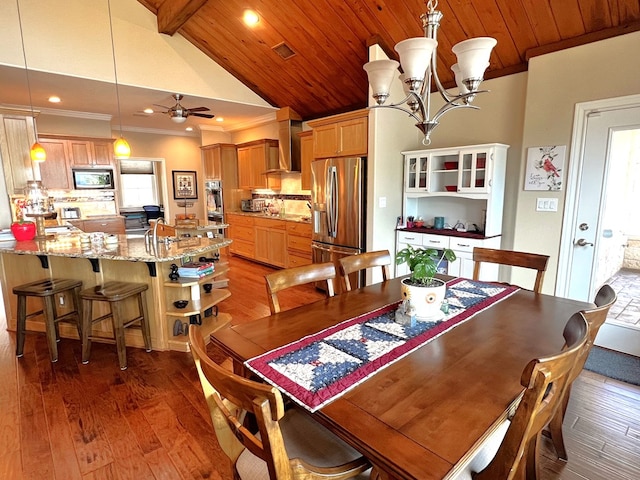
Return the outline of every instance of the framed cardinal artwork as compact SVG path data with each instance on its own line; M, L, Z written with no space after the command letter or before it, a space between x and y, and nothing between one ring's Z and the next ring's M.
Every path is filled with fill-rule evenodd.
M564 169L566 146L550 146L532 147L528 148L527 160L525 177L524 190L534 190L557 191L562 190L564 175Z

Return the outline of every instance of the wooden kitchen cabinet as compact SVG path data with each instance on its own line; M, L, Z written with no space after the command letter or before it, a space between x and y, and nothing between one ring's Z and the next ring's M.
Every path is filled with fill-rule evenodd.
M313 158L325 158L337 156L366 156L368 149L368 110L359 110L357 111L308 122L309 126L313 128Z
M313 144L313 131L309 130L299 134L300 138L301 166L301 190L311 190L312 186L311 167L311 163L314 159Z
M286 237L287 233L286 228L287 223L283 220L278 220L266 218L254 218L255 242L255 252L254 259L267 264L279 267L285 267L287 263L287 248Z
M311 264L312 262L312 251L311 247L312 229L310 223L291 222L287 222L287 248L288 260L287 267L294 267Z
M52 135L38 139L47 153L47 160L39 165L41 178L46 187L52 189L73 189L72 168L90 168L97 167L111 168L115 167L113 152L113 139L88 138Z
M39 164L40 174L44 185L49 189L63 189L68 190L73 189L73 182L70 168L68 161L67 143L65 140L45 139L38 139L45 150L47 155L46 161Z
M205 180L222 180L224 188L238 188L238 159L237 148L235 144L214 144L201 147L205 176Z
M280 189L280 178L274 175L266 176L265 171L278 165L278 140L264 139L237 145L238 183L238 188L245 189L269 188Z
M233 241L229 247L229 251L233 254L239 255L253 260L255 254L254 243L255 239L254 228L254 218L249 216L227 213L226 218L228 226L227 231L228 237Z
M29 152L30 146L35 142L34 129L34 121L30 111L11 108L0 108L0 166L3 170L6 192L10 195L23 193L27 182L34 180L34 169Z

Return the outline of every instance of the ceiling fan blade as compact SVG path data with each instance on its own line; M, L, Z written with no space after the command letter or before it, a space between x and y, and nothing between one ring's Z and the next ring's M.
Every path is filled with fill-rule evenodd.
M215 115L211 114L195 113L191 113L191 115L206 118L214 118Z
M206 107L196 107L194 108L188 108L187 110L191 111L189 112L194 112L209 111L210 109Z
M173 107L168 107L163 105L157 104L153 104L153 105L164 108L168 110L169 110Z

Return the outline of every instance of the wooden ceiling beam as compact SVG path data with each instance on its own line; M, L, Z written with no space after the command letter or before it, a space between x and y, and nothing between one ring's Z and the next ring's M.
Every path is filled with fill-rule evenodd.
M158 32L172 36L208 1L206 0L172 0L170 1L164 1L158 9L157 16Z

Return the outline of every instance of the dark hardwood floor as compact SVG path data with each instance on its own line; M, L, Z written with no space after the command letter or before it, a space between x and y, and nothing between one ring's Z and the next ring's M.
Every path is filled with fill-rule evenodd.
M0 327L0 479L231 479L228 461L217 445L195 370L189 354L174 352L145 352L141 349L128 349L129 367L125 372L119 370L115 348L111 345L93 344L90 364L82 366L79 341L62 339L59 346L60 358L56 364L50 363L44 334L28 334L23 359L15 358L15 334L7 331L2 317ZM542 479L637 480L640 476L640 388L614 381L585 371L575 383L565 423L565 436L570 458L568 464L555 460L546 439L543 446ZM236 323L269 314L263 276L272 269L231 257L230 283L231 297L220 305L220 310L231 314ZM322 297L310 287L300 287L282 295L282 307L287 308ZM221 362L226 360L210 346L209 353Z

